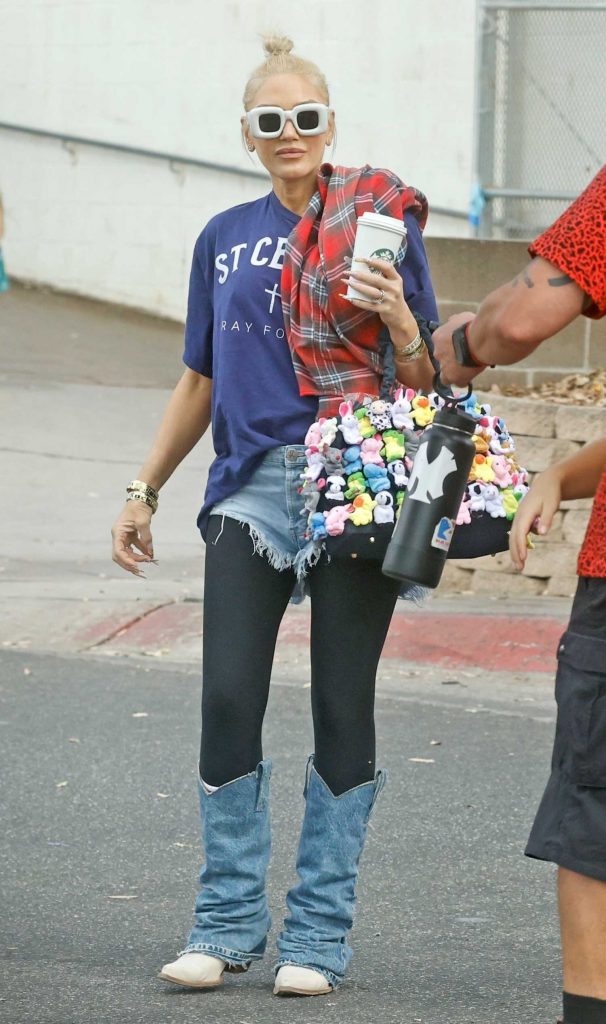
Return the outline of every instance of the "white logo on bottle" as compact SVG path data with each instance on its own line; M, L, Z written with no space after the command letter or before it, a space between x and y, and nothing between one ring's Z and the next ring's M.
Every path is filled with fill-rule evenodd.
M443 487L445 478L457 468L456 460L451 452L443 445L437 456L430 462L427 457L428 444L424 444L420 448L414 460L412 471L407 490L408 499L429 503L443 495Z

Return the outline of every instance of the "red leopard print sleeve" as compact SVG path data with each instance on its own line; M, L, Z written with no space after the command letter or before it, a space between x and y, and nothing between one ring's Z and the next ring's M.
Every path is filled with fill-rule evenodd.
M606 469L602 476L600 484L594 500L591 516L578 560L577 571L580 576L606 578Z
M593 301L584 314L593 318L599 318L606 315L606 166L604 166L581 195L562 215L557 221L531 244L529 251L532 256L538 256L550 262L576 282ZM606 469L595 497L589 522L579 557L577 568L579 575L606 579Z
M584 314L595 319L606 315L606 164L594 178L585 190L552 225L528 247L532 257L538 256L550 262L576 282L593 301Z

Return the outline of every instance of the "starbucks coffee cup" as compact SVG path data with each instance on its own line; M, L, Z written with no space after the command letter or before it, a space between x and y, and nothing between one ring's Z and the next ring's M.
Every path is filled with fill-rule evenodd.
M355 274L355 257L383 259L393 264L406 237L406 228L403 220L372 212L365 212L358 219L353 254L352 270ZM368 298L349 284L346 294L346 298ZM378 271L371 271L378 274Z

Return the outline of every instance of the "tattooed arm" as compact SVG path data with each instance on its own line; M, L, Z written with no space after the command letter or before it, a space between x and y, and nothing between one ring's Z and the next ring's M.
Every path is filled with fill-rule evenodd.
M591 301L578 285L554 265L541 258L534 258L514 280L490 293L482 303L475 318L472 312L457 314L436 330L433 337L435 353L442 366L443 381L463 386L479 374L483 367L473 368L462 367L456 362L452 346L452 331L463 323L470 322L467 334L469 348L477 363L507 365L517 362L532 352L540 343L560 330L577 317Z

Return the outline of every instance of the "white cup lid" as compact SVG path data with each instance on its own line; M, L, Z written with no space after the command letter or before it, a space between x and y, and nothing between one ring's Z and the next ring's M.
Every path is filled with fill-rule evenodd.
M390 231L397 232L401 237L407 234L405 223L400 219L372 212L364 212L358 220L361 223L372 225Z

